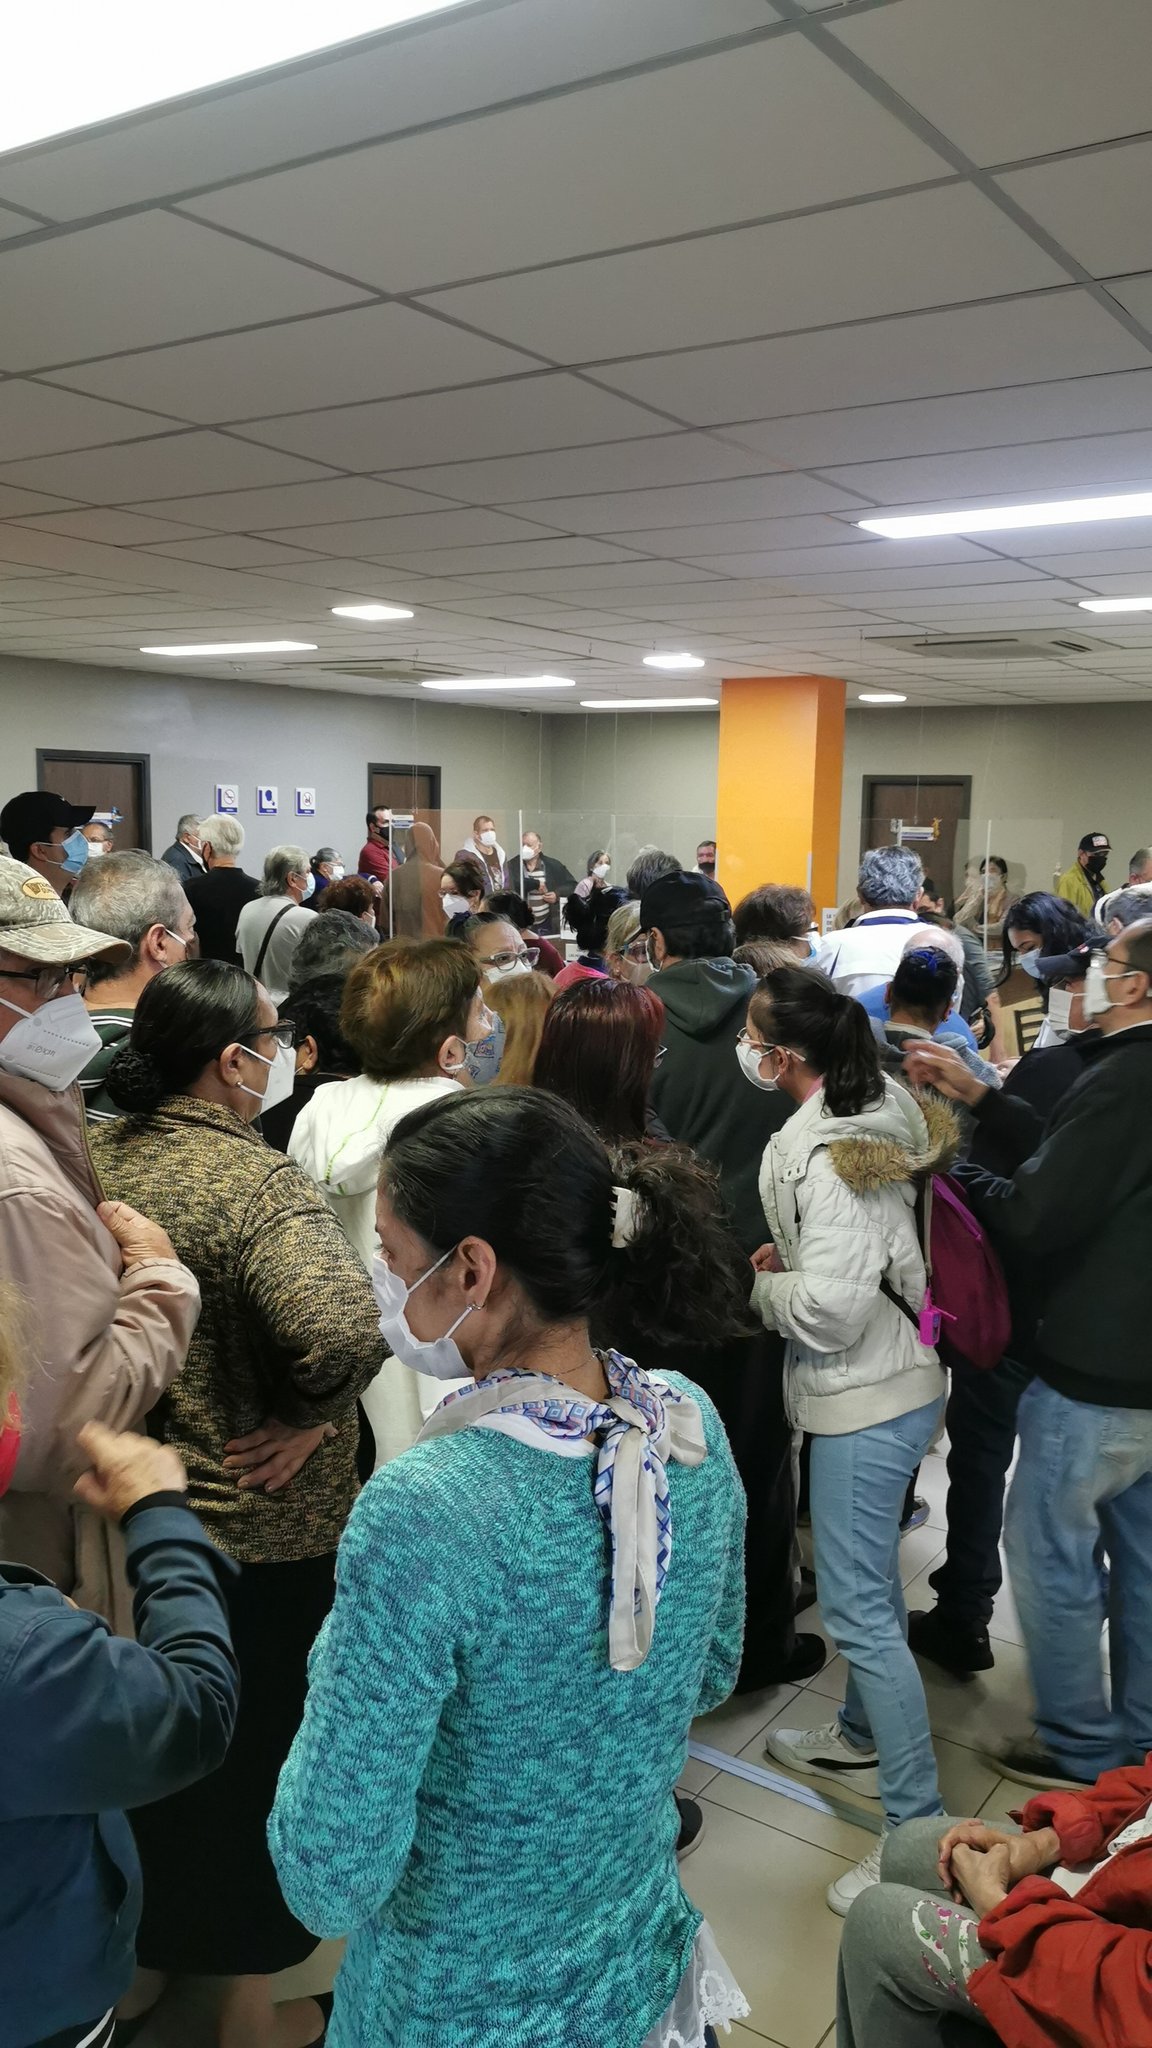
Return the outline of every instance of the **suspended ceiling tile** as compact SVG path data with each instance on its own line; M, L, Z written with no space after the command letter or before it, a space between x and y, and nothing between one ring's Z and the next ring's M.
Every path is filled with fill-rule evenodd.
M1152 431L1082 438L854 465L827 471L833 480L882 504L951 503L984 496L1025 498L1033 492L1098 492L1133 489L1152 481L1152 435Z
M348 477L248 490L237 490L149 504L147 510L227 532L268 531L316 522L378 517L439 508L443 502L429 494L363 477Z
M45 511L66 509L69 501L64 496L16 488L0 481L0 521L8 519L19 519Z
M1146 197L1152 172L1152 140L1142 140L1080 156L1060 158L999 176L998 184L1096 277L1152 269L1152 225Z
M667 425L636 405L561 372L509 383L265 420L244 430L251 438L352 469L382 471L472 457L507 455L575 444L643 436Z
M1065 284L1066 272L971 186L949 186L804 217L437 293L437 306L501 339L540 351L558 362L578 363L658 350L673 333L681 345L704 344Z
M218 535L160 545L149 550L153 554L230 568L264 567L268 565L281 566L299 556L299 550L285 544L243 535ZM304 558L311 561L313 557L309 555Z
M677 430L638 440L559 449L533 454L432 466L393 473L393 479L476 503L515 505L518 500L699 482L758 473L767 465L750 449L701 434Z
M18 379L0 381L0 456L4 461L100 444L113 443L154 435L170 422L148 413Z
M37 515L26 523L46 532L54 532L79 539L96 541L119 547L142 546L146 544L194 539L198 531L195 526L115 509L81 509L69 512Z
M533 0L526 4L408 24L370 46L358 41L346 55L201 96L187 106L155 110L95 136L68 138L12 156L2 164L3 196L62 219L207 184L395 130L447 117L522 94L558 87L603 70L769 25L777 15L761 0L648 0L579 0Z
M539 527L497 511L478 507L399 517L285 529L282 536L297 546L328 555L384 556L384 549L407 553L423 546L436 547L541 538Z
M337 397L347 403L499 377L535 368L534 359L399 304L372 304L356 309L80 365L58 374L60 381L80 390L146 403L188 421L219 423L313 408Z
M169 214L148 212L16 248L0 248L0 367L10 371L37 369L108 353L350 303L366 294L309 268Z
M830 25L837 39L864 60L917 109L982 165L1042 155L1133 133L1148 125L1148 79L1152 61L1152 19L1143 0L1009 0L912 0Z
M0 478L53 490L94 502L119 503L194 492L286 483L316 475L315 465L247 442L208 432L192 431L110 448L77 452L5 464L0 472Z
M622 547L590 538L555 538L469 546L449 546L405 555L373 547L372 553L396 567L430 575L473 574L493 570L563 566L633 560Z
M842 510L856 517L866 516L868 507L844 490L800 474L778 473L753 477L674 487L518 503L519 515L580 532L612 533L696 524L701 520L753 518L764 515Z
M196 214L393 292L403 292L722 225L948 175L950 166L801 38L793 36L700 59L324 160L202 197L195 204ZM689 132L710 136L707 152L684 147Z
M1149 367L1149 353L1080 288L1032 298L1021 297L804 334L648 357L640 361L613 364L596 373L610 386L698 424L743 421L992 388Z

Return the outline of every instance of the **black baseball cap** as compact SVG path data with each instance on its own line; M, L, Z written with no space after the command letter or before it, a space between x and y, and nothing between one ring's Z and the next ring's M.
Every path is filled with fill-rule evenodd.
M1103 952L1104 941L1095 944L1085 943L1065 953L1056 955L1043 955L1038 962L1039 979L1047 984L1081 980L1086 977L1090 960L1094 953Z
M1080 841L1078 851L1082 852L1101 851L1111 851L1111 846L1107 835L1100 833L1088 833Z
M702 874L678 871L660 877L645 889L640 900L640 927L645 931L660 928L678 929L697 922L714 920L718 910L726 915L731 911L724 889L711 878Z
M73 828L90 823L96 806L75 806L53 792L27 791L10 798L0 811L0 835L15 856L22 859L33 844L50 841L52 831L60 827Z

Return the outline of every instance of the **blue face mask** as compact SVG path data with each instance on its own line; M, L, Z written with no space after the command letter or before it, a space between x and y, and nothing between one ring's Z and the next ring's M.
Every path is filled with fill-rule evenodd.
M61 851L63 855L63 867L70 875L79 875L87 863L90 853L90 844L82 829L77 826L61 844Z
M504 1020L496 1013L490 1013L493 1017L492 1029L476 1042L464 1041L464 1058L456 1072L465 1071L473 1085L484 1085L492 1082L498 1073L503 1054L505 1033Z
M313 873L309 872L301 898L301 902L307 902L315 892L315 877Z
M1034 979L1039 980L1040 976L1040 964L1041 953L1037 948L1017 956L1017 964L1021 970Z

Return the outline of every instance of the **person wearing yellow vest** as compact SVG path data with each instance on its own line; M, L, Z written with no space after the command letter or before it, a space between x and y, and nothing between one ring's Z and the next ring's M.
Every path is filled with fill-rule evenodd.
M1087 917L1091 917L1097 902L1104 893L1104 874L1111 847L1107 834L1093 832L1085 835L1080 841L1076 859L1060 877L1055 892L1071 903Z

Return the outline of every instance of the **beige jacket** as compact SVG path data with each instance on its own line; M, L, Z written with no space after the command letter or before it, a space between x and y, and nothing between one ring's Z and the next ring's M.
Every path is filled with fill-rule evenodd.
M12 1285L23 1304L27 1374L21 1393L22 1443L11 1491L0 1504L0 1556L40 1568L72 1597L118 1624L126 1617L126 1588L118 1568L119 1533L74 1504L70 1490L82 1462L76 1450L76 1432L91 1419L118 1430L137 1428L184 1362L199 1311L199 1284L184 1265L158 1261L137 1264L124 1274L117 1245L94 1212L103 1195L87 1146L82 1098L77 1088L60 1093L0 1071L0 1277Z

